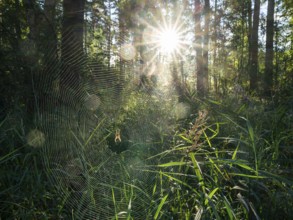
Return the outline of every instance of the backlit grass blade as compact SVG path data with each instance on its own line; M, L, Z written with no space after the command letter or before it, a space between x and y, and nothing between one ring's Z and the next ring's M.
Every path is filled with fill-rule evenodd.
M189 153L189 157L191 158L194 168L196 175L198 177L199 183L200 181L202 188L202 190L205 194L206 189L205 191L204 179L202 175L202 172L199 165L198 164L195 158L194 153Z
M84 145L85 146L87 146L91 140L98 129L102 126L104 121L105 121L105 118L103 118L100 122L91 133L87 140L86 141Z
M164 167L179 166L185 165L188 163L184 162L168 162L170 163L160 164L159 163L158 167Z
M202 181L203 179L202 172L197 162L193 153L189 153L189 157L190 157L194 166L194 169L198 178L199 178L199 181Z
M268 178L269 177L257 175L251 175L240 173L229 173L229 175L236 176L240 176L249 178L262 179Z
M187 138L183 135L179 134L181 135L177 135L188 143L192 144L193 142L193 141Z
M211 191L207 196L209 197L207 198L206 197L205 204L206 206L208 203L208 198L210 199L212 199L213 195L220 189L218 187L216 188L213 190L212 189L212 193Z
M159 204L155 214L154 217L155 220L158 219L159 214L162 208L165 203L166 200L168 196L167 194L161 201L160 204Z
M234 160L236 159L236 156L240 145L238 142L238 144L234 152L233 151L232 160Z
M231 206L231 205L226 197L227 196L223 196L224 198L224 202L226 210L228 214L230 220L232 220L237 219L232 207Z
M252 126L250 122L250 121L245 118L241 117L243 119L246 121L248 132L250 138L253 151L254 155L255 169L258 174L258 161L256 148L255 141L255 134Z

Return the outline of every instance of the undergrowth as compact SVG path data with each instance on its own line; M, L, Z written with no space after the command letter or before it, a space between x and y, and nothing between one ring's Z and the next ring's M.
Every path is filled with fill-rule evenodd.
M64 208L63 198L60 197L56 187L51 184L46 174L40 155L40 149L28 145L26 139L25 131L26 129L20 114L9 114L0 124L1 135L0 144L1 142L0 167L0 219L68 219L71 211Z
M177 121L177 125L167 132L168 122L162 128L156 122L161 118L165 121L169 120L167 116L163 119L163 113L157 110L161 104L158 100L154 106L137 100L127 107L114 127L118 127L129 131L127 138L131 133L135 138L140 135L130 131L136 129L138 133L144 130L139 126L143 123L148 132L145 138L151 140L157 148L155 155L148 154L147 160L157 161L139 172L153 175L153 185L149 186L151 193L144 191L152 202L142 204L141 209L149 211L145 219L293 219L293 196L292 177L293 152L292 113L287 105L264 103L260 100L250 100L248 104L230 99L220 102L208 100L202 101L196 99L198 111L192 112L186 117ZM68 210L65 200L58 192L58 188L50 183L39 155L40 149L29 146L26 142L26 136L21 117L15 117L10 114L1 122L1 151L0 162L1 166L0 207L1 219L73 219L72 210ZM133 186L124 187L123 192L124 198L115 193L115 186L112 186L112 194L109 199L114 208L113 219L135 219L132 212L131 201L140 195L133 195ZM124 211L118 206L119 200L127 200L128 206ZM167 107L163 111L172 111ZM154 118L148 118L149 114Z

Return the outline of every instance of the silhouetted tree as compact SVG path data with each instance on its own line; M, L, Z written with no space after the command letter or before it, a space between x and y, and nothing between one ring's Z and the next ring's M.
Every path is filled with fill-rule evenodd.
M275 0L268 0L267 16L266 41L266 47L265 64L265 68L264 85L265 95L270 95L271 91L273 87L273 72L274 48L273 49L274 43L274 10Z
M196 61L196 68L197 86L197 90L199 95L203 95L205 91L204 84L203 65L202 46L202 34L203 36L201 25L201 18L202 8L203 8L201 3L200 0L194 0L194 10L195 30L195 41Z
M259 27L260 4L260 0L255 0L254 5L253 22L250 39L250 89L251 91L255 91L257 89L258 73L258 48L259 50L258 41L259 37L258 33Z
M84 16L85 0L63 0L63 18L62 29L61 56L61 60L63 65L60 82L62 90L68 87L78 87L80 83L80 78L82 67L84 63L82 58L84 54L83 48L84 22Z

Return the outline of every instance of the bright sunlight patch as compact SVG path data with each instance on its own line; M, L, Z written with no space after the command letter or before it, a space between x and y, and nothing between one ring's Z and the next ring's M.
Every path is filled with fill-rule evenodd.
M158 42L160 49L163 53L168 54L172 53L176 51L180 45L180 37L176 30L172 29L165 29L167 30L162 30L159 34L158 39L159 37Z

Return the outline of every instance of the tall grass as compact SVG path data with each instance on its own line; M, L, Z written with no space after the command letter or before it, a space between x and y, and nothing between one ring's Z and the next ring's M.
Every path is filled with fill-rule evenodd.
M9 114L1 123L1 138L0 163L1 167L0 174L0 219L60 219L67 218L67 210L63 209L62 199L57 192L55 187L51 185L43 168L39 150L27 145L24 133L25 128L18 114Z
M292 173L292 164L287 160L277 159L276 156L286 153L293 154L288 148L292 140L292 130L286 129L287 125L278 128L279 134L275 134L273 137L263 132L264 125L270 124L266 128L274 131L280 119L271 121L271 117L281 116L280 113L276 115L263 111L261 116L257 117L251 109L242 110L246 117L238 113L226 113L221 106L216 106L220 109L210 111L214 114L208 119L203 117L200 111L193 123L181 133L177 133L175 144L169 149L155 156L169 162L156 165L161 169L157 173L163 180L169 182L170 189L164 198L169 196L163 207L162 219L174 218L179 219L283 219L292 218L291 206L293 201L292 192L292 179L288 173ZM282 147L287 151L282 150L280 143L287 145Z
M154 128L147 131L148 138L152 137L152 143L144 146L153 150L144 150L137 153L146 155L143 162L138 163L137 154L133 152L137 147L141 147L142 143L127 142L130 146L124 151L100 163L92 164L86 163L81 166L87 166L84 175L86 186L85 191L89 204L99 211L98 204L104 204L104 208L109 214L107 219L246 219L292 219L293 215L292 160L292 127L289 123L290 119L283 106L268 110L259 107L261 112L257 112L251 106L226 102L224 103L206 101L201 104L202 110L181 121L177 121L178 124L167 131L168 122L163 127L152 122L157 118L147 119L147 113L153 111L152 106L131 106L133 112L124 112L117 126L127 129L131 132L131 127L139 129L136 119L144 123L146 128ZM40 149L29 146L26 140L23 124L11 121L21 121L21 118L10 115L0 123L2 148L0 158L1 169L0 202L1 219L80 219L84 209L90 210L81 200L74 206L69 206L74 198L71 191L60 193L60 189L49 180L43 162L40 158ZM104 179L96 179L92 174L107 168L105 164L114 159L118 161L114 168L120 172L116 180L107 181L107 170L103 171ZM81 149L90 149L90 144L96 144L96 132L102 125L102 121L87 138L79 139L79 134L73 133L75 139L80 140ZM101 197L96 196L100 189L104 189L105 196ZM139 116L138 111L143 112L145 119ZM102 143L111 135L106 133ZM132 135L140 141L137 137L138 131ZM255 101L254 105L264 105ZM81 179L71 179L78 183ZM96 218L100 216L95 212ZM173 130L172 136L169 130ZM136 176L135 180L130 178Z

